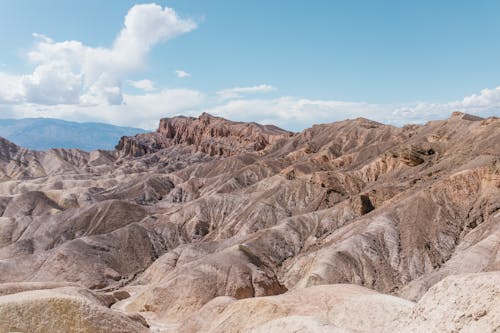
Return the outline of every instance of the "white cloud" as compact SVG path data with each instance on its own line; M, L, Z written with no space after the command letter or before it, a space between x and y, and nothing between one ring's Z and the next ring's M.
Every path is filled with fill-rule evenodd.
M153 81L146 79L142 79L144 80L133 81L135 80L127 80L127 83L133 87L148 92L153 91L156 89L154 84Z
M483 89L479 94L475 94L464 98L459 104L463 107L470 108L481 108L488 107L492 105L500 106L500 87L497 87L493 89Z
M183 114L197 117L202 111L234 120L251 121L277 125L284 128L297 131L318 123L326 123L350 118L363 117L389 124L398 125L409 123L420 123L430 120L448 118L453 111L458 110L482 116L500 115L500 88L484 90L480 93L457 101L442 103L375 104L371 103L307 99L288 96L268 99L233 99L221 102L217 95L208 96L198 90L182 89L168 89L137 95L123 95L123 103L118 105L101 105L91 104L75 106L71 105L46 105L22 103L0 104L0 114L4 117L51 117L82 121L95 121L152 129L156 128L159 118Z
M240 97L246 94L267 93L274 91L276 88L270 85L264 84L259 85L247 87L236 87L222 90L217 92L221 100L235 99Z
M483 89L480 94L467 97L461 100L447 103L429 103L425 102L396 104L381 104L327 100L315 100L292 97L282 97L270 99L248 99L242 98L234 99L203 109L203 111L231 119L245 121L254 121L275 124L284 128L294 130L300 130L315 124L362 117L385 123L399 126L409 123L421 123L431 120L448 118L452 112L457 110L486 117L500 114L500 87L492 89Z
M191 20L180 18L173 9L153 4L134 5L125 16L124 26L115 40L111 48L94 48L77 41L56 42L50 38L36 33L32 34L37 40L33 50L28 53L28 58L35 67L33 73L14 78L2 73L0 87L10 89L7 93L3 88L0 97L6 99L21 99L28 103L51 105L64 104L83 104L87 105L102 104L119 104L123 102L121 85L126 76L143 68L151 48L160 43L190 31L196 28L196 23ZM22 84L19 90L19 79Z
M32 74L23 76L21 81L23 89L24 97L28 102L34 102L42 104L78 104L82 90L83 74L79 74L73 73L65 63L61 62L50 62L39 65Z
M191 75L185 71L181 70L175 70L175 72L178 78L183 78L190 77Z

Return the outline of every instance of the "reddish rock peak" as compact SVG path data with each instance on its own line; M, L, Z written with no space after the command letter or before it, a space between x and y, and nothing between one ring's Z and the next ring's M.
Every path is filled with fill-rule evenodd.
M198 118L181 116L161 119L157 132L138 135L134 137L126 137L122 138L117 148L124 155L138 156L176 145L186 145L193 146L194 150L214 155L228 156L244 152L261 150L270 144L281 138L289 137L292 133L271 125L263 125L255 123L235 122L203 112Z
M472 121L477 121L484 120L484 118L481 118L481 117L469 114L459 111L455 111L451 114L450 119L460 119Z

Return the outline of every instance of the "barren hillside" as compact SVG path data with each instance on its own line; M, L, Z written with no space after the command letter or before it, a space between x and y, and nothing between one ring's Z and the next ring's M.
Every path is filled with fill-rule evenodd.
M361 118L314 126L296 134L268 125L234 122L204 113L199 118L179 117L162 119L157 132L122 138L114 151L47 150L34 152L0 139L0 332L126 332L468 332L500 332L500 118L481 118L455 111L448 119L398 128Z

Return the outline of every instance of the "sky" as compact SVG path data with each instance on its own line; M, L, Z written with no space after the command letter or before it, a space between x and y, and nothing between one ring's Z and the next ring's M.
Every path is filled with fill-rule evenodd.
M272 123L287 129L298 131L314 124L359 117L364 117L398 126L407 123L419 123L448 117L455 109L482 116L500 116L500 0L461 1L317 0L304 1L268 0L177 0L150 2L122 0L101 1L97 0L0 0L0 118L50 117L76 121L92 121L154 129L160 118L178 115L198 116L202 111L234 120Z

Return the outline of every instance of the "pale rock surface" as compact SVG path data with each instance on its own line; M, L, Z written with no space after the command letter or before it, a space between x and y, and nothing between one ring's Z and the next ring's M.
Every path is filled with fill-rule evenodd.
M33 333L58 332L65 333L69 332L82 333L115 332L147 332L148 328L124 314L109 309L96 301L84 296L74 289L64 289L62 290L47 290L29 291L0 297L0 332L28 332Z
M325 332L472 332L497 332L500 328L500 272L492 272L451 276L438 283L428 291L417 304L397 297L381 294L353 285L325 285L290 291L282 295L240 300L224 297L215 298L192 316L179 328L180 332Z
M270 332L281 333L295 332L306 333L356 333L353 331L334 326L325 321L319 320L313 317L301 316L288 316L288 317L276 319L268 322L250 330L249 333L266 333Z
M344 330L349 331L366 331L383 329L387 323L396 320L400 311L408 311L413 307L413 303L395 297L379 294L369 289L353 285L324 285L290 291L282 295L252 298L236 301L214 299L198 312L193 315L193 320L189 317L178 331L183 332L251 332L273 327L286 329L295 327L300 328L301 323L297 318L310 318L301 324L305 330L311 330L315 328ZM196 318L209 318L213 319L204 321L196 320ZM287 320L291 317L295 317L291 321Z
M495 272L479 273L450 276L433 286L407 315L400 318L392 329L395 331L408 332L461 332L465 333L482 332L500 332L500 272Z

